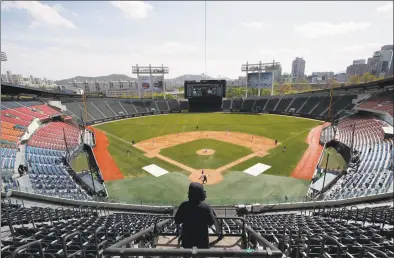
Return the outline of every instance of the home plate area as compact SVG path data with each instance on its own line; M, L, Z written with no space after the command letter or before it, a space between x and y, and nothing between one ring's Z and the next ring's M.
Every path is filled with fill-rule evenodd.
M156 177L158 177L164 175L168 173L168 171L163 169L160 167L154 164L148 166L146 166L142 168L142 169L146 171L152 175Z
M257 176L264 172L270 168L272 167L261 163L258 163L253 166L243 171L243 172L253 176Z

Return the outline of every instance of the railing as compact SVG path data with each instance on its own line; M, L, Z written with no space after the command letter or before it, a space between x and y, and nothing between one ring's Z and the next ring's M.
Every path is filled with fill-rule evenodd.
M154 239L151 244L152 248L131 248L130 246L145 236L151 236L160 234L157 229L160 228L169 222L174 217L158 217L154 225L143 230L114 244L103 251L103 255L108 256L117 256L124 257L131 256L166 257L170 256L183 257L261 257L282 257L282 252L259 234L251 229L251 228L245 225L245 221L241 218L237 217L227 218L229 217L216 217L217 220L230 219L234 219L239 226L242 227L242 238L243 242L247 241L246 232L256 240L263 248L259 248L255 249L249 248L247 242L241 245L246 248L240 250L230 249L199 249L195 248L191 249L174 249L176 248L169 249L155 248ZM162 221L158 222L161 218Z
M75 206L105 207L109 209L118 209L139 211L160 212L168 211L179 204L185 200L176 200L168 201L166 205L154 202L150 205L146 202L142 202L138 204L129 204L116 201L112 201L94 198L94 200L85 201L68 199L45 195L14 190L7 195L3 192L1 193L4 197L9 196L16 198L48 203ZM392 199L392 192L388 193L360 197L356 197L345 199L335 200L319 201L304 199L298 201L294 201L295 198L287 198L287 203L284 199L279 202L265 203L264 202L256 203L256 206L259 207L260 212L266 212L280 210L303 209L307 209L331 206L350 205L357 203L369 202L390 199ZM223 205L212 205L215 209L220 207L225 208L233 208L236 206L250 206L247 204L243 204L235 199L235 200L230 203L223 203Z

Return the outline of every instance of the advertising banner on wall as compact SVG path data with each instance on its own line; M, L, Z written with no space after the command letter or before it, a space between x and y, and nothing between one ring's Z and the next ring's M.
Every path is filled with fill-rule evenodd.
M152 90L155 92L163 92L164 86L164 77L161 75L157 75L159 76L152 76L152 86L153 86Z
M271 72L261 72L259 77L259 73L248 73L247 79L248 81L248 88L267 88L271 89L273 85L273 73Z
M140 89L143 91L150 91L151 89L150 80L150 76L140 76L140 84L141 82Z

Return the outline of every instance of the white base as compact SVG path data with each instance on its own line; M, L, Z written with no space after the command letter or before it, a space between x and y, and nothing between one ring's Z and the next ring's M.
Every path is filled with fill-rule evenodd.
M142 169L146 171L152 175L156 177L158 177L168 173L168 171L163 169L160 167L154 164L151 165L147 166L146 166L142 168Z
M272 167L261 163L258 163L253 166L243 171L243 172L253 176L257 176L264 172L270 168Z

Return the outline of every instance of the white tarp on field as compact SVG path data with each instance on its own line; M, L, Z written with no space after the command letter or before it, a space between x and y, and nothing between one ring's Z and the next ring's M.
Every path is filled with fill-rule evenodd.
M146 171L152 175L156 177L158 177L168 173L168 171L163 169L160 167L154 164L151 165L147 166L146 166L142 168L142 169Z
M257 176L264 172L270 168L271 168L271 166L260 163L258 163L253 166L243 171L243 172L253 176Z

